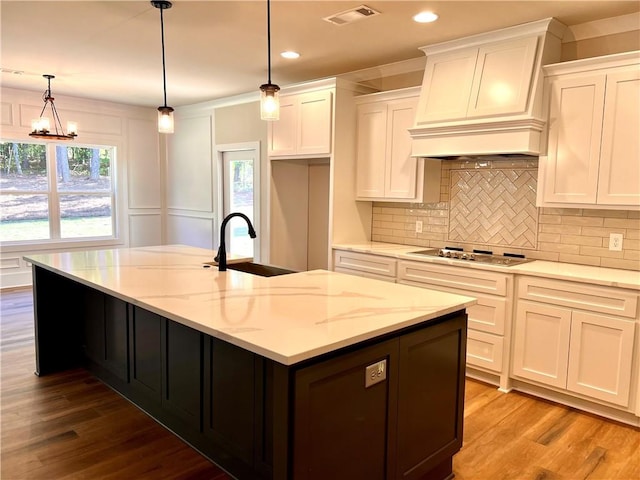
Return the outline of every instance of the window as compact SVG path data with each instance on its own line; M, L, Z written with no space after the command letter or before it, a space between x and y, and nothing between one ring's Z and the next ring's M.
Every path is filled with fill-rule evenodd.
M108 238L115 238L115 199L112 175L115 157L115 147L105 146L71 146L64 144L21 143L8 141L0 141L0 242L21 242Z

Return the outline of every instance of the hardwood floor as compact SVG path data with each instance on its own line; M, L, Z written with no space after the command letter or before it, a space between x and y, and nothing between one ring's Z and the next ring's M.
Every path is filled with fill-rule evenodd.
M75 370L39 378L34 375L33 316L31 290L0 293L0 478L4 480L103 479L142 479L227 480L231 478L137 408L83 370ZM472 380L466 380L464 447L454 458L454 472L458 480L530 479L535 480L640 480L640 430L519 393L500 394L494 387Z

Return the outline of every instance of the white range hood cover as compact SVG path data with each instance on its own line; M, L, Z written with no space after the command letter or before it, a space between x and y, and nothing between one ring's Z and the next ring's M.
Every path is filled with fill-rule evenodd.
M549 18L543 20L421 48L428 57L414 126L410 131L412 139L412 156L445 158L472 155L524 154L537 156L543 153L541 142L546 124L542 102L543 82L542 65L559 62L561 42L566 27L555 19ZM492 103L497 91L506 85L510 90L510 102L505 106Z

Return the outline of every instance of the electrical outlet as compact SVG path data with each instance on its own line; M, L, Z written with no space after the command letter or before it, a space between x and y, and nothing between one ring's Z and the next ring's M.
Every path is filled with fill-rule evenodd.
M422 233L423 229L423 225L422 221L418 220L417 219L415 226L415 232L418 233Z
M609 245L609 250L614 251L622 251L623 241L623 234L617 233L612 233L610 234Z

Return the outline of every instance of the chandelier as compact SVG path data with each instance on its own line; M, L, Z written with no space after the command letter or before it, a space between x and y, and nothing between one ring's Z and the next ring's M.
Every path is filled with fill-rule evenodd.
M47 89L43 95L44 105L38 119L34 119L31 123L32 131L29 136L37 138L43 138L53 140L72 140L77 136L78 132L77 122L67 121L67 133L64 132L61 121L54 103L54 98L51 93L51 79L55 78L55 75L45 74L42 76L47 79L48 84ZM52 119L46 116L47 106L51 113Z

